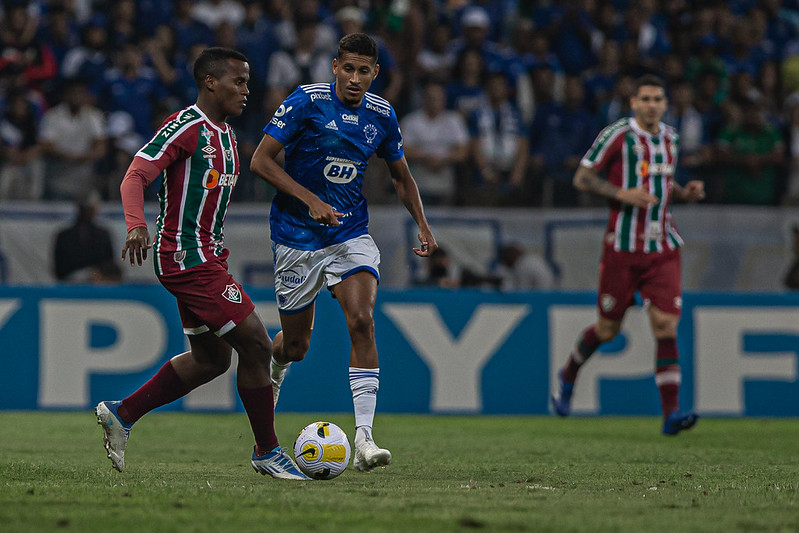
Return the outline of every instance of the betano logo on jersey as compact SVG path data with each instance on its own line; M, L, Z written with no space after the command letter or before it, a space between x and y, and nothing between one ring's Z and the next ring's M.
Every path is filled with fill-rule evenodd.
M202 184L205 189L211 190L219 186L224 187L234 187L239 175L226 173L220 174L218 170L210 168L205 171Z
M644 160L645 161L637 161L635 170L637 177L646 177L650 175L672 175L674 172L674 165L663 163L654 163L650 164L649 162Z

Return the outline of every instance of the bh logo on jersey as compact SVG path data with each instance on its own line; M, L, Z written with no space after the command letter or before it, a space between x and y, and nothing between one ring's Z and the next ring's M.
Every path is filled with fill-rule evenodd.
M238 175L225 173L221 175L218 170L211 168L206 170L203 179L203 188L210 190L219 186L226 187L234 187L237 181Z
M343 184L348 183L354 179L357 175L357 168L353 164L334 161L327 164L324 169L324 176L331 182Z
M234 284L230 284L226 286L222 296L230 302L238 304L242 302L242 297L240 289Z

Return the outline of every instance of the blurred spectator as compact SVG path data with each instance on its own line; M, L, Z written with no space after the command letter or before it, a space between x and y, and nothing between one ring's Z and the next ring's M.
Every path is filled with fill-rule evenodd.
M135 125L135 131L140 135L146 138L151 137L154 131L152 123L153 115L153 110L159 100L166 96L166 91L155 70L145 65L143 53L139 45L133 41L124 44L117 50L113 68L106 72L104 83L100 99L101 107L108 112L119 111L125 111L133 117Z
M493 73L488 77L486 90L487 96L486 104L474 111L469 122L469 129L471 140L470 152L473 158L475 173L470 201L489 206L510 205L521 205L529 201L530 192L525 182L529 149L528 134L520 113L510 99L507 79L503 73Z
M64 58L69 51L79 45L80 41L79 31L70 11L63 5L56 4L50 6L47 12L44 24L40 25L38 33L37 40L46 44L53 53L57 65L62 65Z
M108 15L108 23L109 41L114 48L118 47L128 42L135 41L139 39L137 24L137 17L136 2L133 0L114 0L110 5L110 9Z
M500 289L504 291L523 291L533 289L551 289L555 287L555 277L551 268L543 258L538 255L526 251L519 245L514 243L501 246L500 252L500 262L497 268L497 275L500 281Z
M441 83L446 83L449 79L452 68L454 65L454 57L447 52L447 46L451 38L451 31L449 25L445 23L439 23L433 29L427 43L420 52L417 58L417 66L420 79L434 81Z
M422 108L406 115L401 122L405 155L425 205L453 204L457 190L456 167L466 159L469 137L465 122L460 113L445 109L445 93L442 84L431 83L426 86L423 95Z
M41 148L38 143L39 118L36 114L35 106L28 100L24 90L19 89L9 94L4 115L0 121L0 172L0 200L18 199L33 200L41 199L44 188L44 163L40 156Z
M692 84L685 78L670 85L670 104L662 121L674 127L679 135L680 144L679 146L680 152L676 177L680 184L699 178L697 174L700 167L707 163L712 156L712 148L709 144L709 139L703 118L693 104L693 91Z
M747 72L753 79L757 77L762 63L767 58L759 44L752 41L751 23L745 19L738 19L734 24L733 30L731 36L731 45L729 50L722 53L721 58L724 62L726 70L730 73Z
M784 286L788 289L796 291L799 290L799 225L795 224L790 228L791 234L793 259L788 271L785 276L784 281Z
M553 75L553 94L562 92L563 80L563 69L557 56L550 50L549 41L544 33L535 31L530 20L522 20L515 26L514 41L514 48L515 52L510 61L510 71L514 80L512 85L516 88L515 99L526 124L532 122L536 106L540 104L536 99L536 91L534 85L533 72L543 69L549 69Z
M89 103L90 96L84 84L77 80L70 80L65 85L63 102L47 111L42 118L39 141L46 159L45 190L45 199L70 200L86 196L95 186L94 163L105 155L106 147L106 129L103 113Z
M632 2L625 12L624 21L617 28L615 35L617 41L635 43L635 50L642 60L642 64L648 68L656 67L658 60L670 51L670 45L662 29L653 24L651 20L652 14L643 2Z
M719 162L727 166L723 176L723 202L730 204L775 205L778 200L778 167L782 162L784 154L784 144L779 132L764 119L760 94L751 94L743 104L741 123L728 125L720 134L718 141Z
M39 19L30 14L26 2L7 2L4 16L0 21L0 71L11 63L15 63L21 67L24 83L28 87L47 91L46 83L57 76L58 67L55 56L49 46L35 40Z
M249 1L245 6L245 20L237 29L237 42L234 48L238 49L247 56L250 66L250 99L254 101L261 101L266 89L266 79L269 61L273 52L279 49L279 45L275 35L274 28L265 15L262 1Z
M178 45L178 50L185 53L193 46L200 44L210 46L212 39L212 31L210 27L192 17L193 0L174 0L173 5L174 16L170 24L175 31Z
M439 246L436 250L433 251L426 262L427 272L426 276L422 279L415 282L416 285L437 287L447 289L453 289L461 287L460 276L449 255L443 247Z
M458 111L467 119L479 107L483 106L486 98L484 89L485 77L485 66L481 55L477 50L466 49L457 57L453 70L452 80L446 85L447 107Z
M291 51L281 50L272 54L269 64L267 79L268 92L278 91L287 95L299 85L304 84L333 81L332 64L332 58L328 51L324 51L317 48L317 22L313 19L298 21L296 45Z
M245 19L245 9L241 2L234 0L200 0L191 8L191 17L204 24L215 31L219 25L226 22L234 26L239 26Z
M72 225L59 231L56 236L53 255L54 261L54 273L57 280L81 283L121 282L122 274L113 249L109 231L96 223L95 218L99 204L99 195L93 191L76 201L77 211L76 218Z
M611 99L613 94L613 89L619 76L619 46L614 40L607 40L603 44L599 53L599 58L598 65L584 73L587 106L595 113L603 106L607 104Z
M401 108L398 96L403 84L403 74L394 55L384 41L378 37L374 37L378 46L378 63L380 67L379 73L372 83L369 90L392 102L396 102L395 107ZM341 36L351 33L365 32L366 15L364 11L354 6L346 6L336 12L336 19L341 29Z
M106 72L112 65L108 54L109 46L107 28L97 19L93 19L83 26L81 33L81 44L66 53L62 66L62 74L65 79L76 78L82 80L93 94L99 95L103 87Z
M621 118L631 116L630 99L634 92L635 77L625 73L619 76L613 89L613 96L607 103L600 107L596 120L597 127L601 129L601 124L607 124L612 123Z
M783 132L783 138L786 144L787 164L786 192L782 202L784 205L799 206L799 94L788 98L785 104L786 123Z
M542 204L546 206L574 206L578 204L578 191L572 186L572 179L582 157L591 146L595 135L594 118L585 104L584 85L579 77L570 76L566 79L564 103L549 102L538 107L531 127L530 148L532 156L531 165L533 172L543 179Z
M784 57L782 54L786 47L787 43L797 36L796 18L792 23L788 18L782 14L783 0L760 0L759 5L765 18L765 32L764 39L768 44L768 46L776 52L776 60L781 61ZM798 16L794 9L793 17Z
M452 56L457 58L466 50L473 50L479 53L487 70L507 72L508 64L508 59L498 43L488 40L488 36L491 22L486 10L478 6L469 6L463 10L460 19L462 30L462 36L457 38L450 43L449 51Z
M563 2L554 2L544 7L537 8L534 20L537 28L542 28L550 39L552 49L559 58L565 73L569 75L578 75L592 66L595 62L592 50L592 34L594 30L594 26L591 16L593 2L584 0L567 0Z

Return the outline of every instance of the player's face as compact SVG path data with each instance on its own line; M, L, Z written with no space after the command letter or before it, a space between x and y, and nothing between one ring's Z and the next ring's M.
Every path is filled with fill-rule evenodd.
M336 81L336 96L344 103L349 106L359 106L365 93L378 73L379 67L374 58L352 53L343 53L341 57L333 59L333 70Z
M650 86L644 85L639 88L636 94L631 97L631 106L634 112L636 121L645 129L653 133L657 131L658 125L667 107L667 101L663 88L655 86Z
M248 84L249 78L249 63L233 59L227 59L227 67L225 72L219 79L213 79L212 85L214 98L225 116L237 116L242 113L247 104L247 98L249 94Z

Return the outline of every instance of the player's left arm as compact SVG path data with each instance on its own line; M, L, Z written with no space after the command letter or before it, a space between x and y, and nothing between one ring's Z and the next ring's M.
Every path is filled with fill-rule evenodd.
M692 203L700 201L705 198L704 182L700 180L691 180L683 187L674 181L672 181L671 189L672 195L675 199L684 202Z
M425 215L423 206L416 183L408 167L407 160L403 156L393 161L386 161L394 186L401 201L416 223L419 229L418 236L420 247L412 249L417 256L428 257L438 246Z

